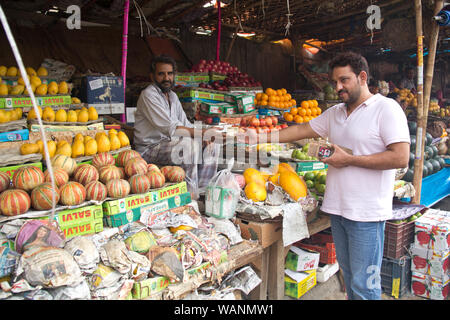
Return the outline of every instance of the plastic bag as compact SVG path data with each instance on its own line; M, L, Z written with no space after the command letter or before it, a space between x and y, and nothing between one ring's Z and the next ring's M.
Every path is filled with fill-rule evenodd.
M206 189L205 198L205 214L220 219L232 219L235 215L235 210L240 197L240 187L231 170L234 163L234 159L228 162L228 168L220 171L212 178Z

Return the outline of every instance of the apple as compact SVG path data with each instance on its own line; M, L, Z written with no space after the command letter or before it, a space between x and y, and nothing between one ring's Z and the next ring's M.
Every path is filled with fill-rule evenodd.
M278 118L275 116L270 117L272 118L272 123L275 127L278 123Z
M285 124L281 124L281 129L287 128L288 126L288 125L284 123Z
M266 119L262 118L258 121L260 122L260 126L262 127L266 126Z
M273 122L272 123L272 119L271 117L267 117L265 120L266 125L270 127L272 126Z
M259 127L260 125L260 119L259 121L256 117L252 117L252 119L250 121L251 126L255 127Z

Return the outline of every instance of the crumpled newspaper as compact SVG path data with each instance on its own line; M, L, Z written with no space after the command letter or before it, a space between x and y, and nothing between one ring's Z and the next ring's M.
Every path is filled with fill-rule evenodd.
M287 203L282 206L283 208L283 231L282 229L283 244L285 247L293 243L309 237L309 231L305 215L301 206L299 203Z
M78 264L82 272L86 274L92 274L97 268L100 258L98 250L94 243L90 238L86 237L79 236L71 239L66 243L64 249L70 253Z
M230 245L234 245L242 242L243 240L240 233L237 228L236 225L229 220L227 219L219 219L212 217L208 217L207 219L209 223L211 223L216 233L221 234L222 234L228 238L230 242Z
M49 292L53 297L54 300L91 300L91 295L88 283L85 279L77 285L72 287L68 286L65 286L49 290Z

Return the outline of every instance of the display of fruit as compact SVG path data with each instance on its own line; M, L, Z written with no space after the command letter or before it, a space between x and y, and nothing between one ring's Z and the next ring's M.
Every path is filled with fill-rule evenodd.
M149 171L145 174L149 177L150 183L150 187L151 189L155 189L163 187L166 181L166 179L163 173L159 172L161 171L151 170L153 171Z
M107 166L103 166L98 169L99 173L99 180L105 184L110 180L117 179L121 179L122 175L120 169L114 165L105 165Z
M289 122L303 123L308 122L312 119L320 115L322 111L318 104L317 100L306 100L301 102L300 106L291 108L288 112L283 113L283 119Z
M266 106L273 107L281 109L287 109L296 106L297 103L295 99L292 98L291 94L289 94L285 88L277 89L268 88L262 93L257 93L255 97L255 105L264 107Z
M26 191L19 189L9 189L4 191L0 195L0 210L3 215L10 216L14 216L22 214L28 211L31 205L31 201L30 197Z
M39 210L47 210L51 209L53 205L53 200L55 203L55 207L59 200L60 197L58 188L53 188L51 183L45 182L34 188L31 193L31 205L34 209Z
M73 176L73 180L85 186L90 182L93 181L98 181L99 179L99 173L97 169L92 165L88 164L80 164L74 172Z
M248 183L247 183L244 189L244 191L248 199L252 200L256 202L260 202L265 200L267 196L267 192L265 186L253 181Z
M63 205L71 206L78 205L84 202L86 198L86 192L85 187L81 184L75 181L70 181L64 185L60 188L60 203Z
M99 169L104 166L110 165L114 165L115 164L115 160L113 156L108 152L100 152L96 154L95 154L92 159L92 165Z
M145 174L147 171L147 162L140 157L136 157L129 159L125 164L124 169L127 176L130 177L137 174Z
M44 174L41 169L35 166L30 165L26 165L17 169L14 173L12 177L12 183L13 187L17 189L21 189L30 192L34 188L44 182Z
M177 183L184 181L186 174L183 168L182 168L178 166L170 166L172 167L168 170L167 171L167 177L168 181L172 182Z
M9 175L6 172L0 171L0 193L7 189L11 186L11 179Z
M110 180L106 183L107 193L109 197L114 198L123 198L127 196L130 192L130 185L128 181L123 179L114 179Z
M86 199L88 200L103 201L107 196L107 191L106 187L102 182L98 181L92 181L85 185L86 193Z
M48 106L44 108L44 111L40 106L40 114L43 121L52 122L86 122L96 120L99 118L97 110L92 106L88 107L90 108L82 107L81 109L71 110L58 109L60 110L55 111L52 107ZM30 109L27 119L36 119L36 114L34 113L34 109Z
M315 190L317 193L323 195L325 191L326 183L327 171L328 170L325 169L321 170L316 170L312 171L300 172L299 175L302 176L305 182L308 189L308 190L313 191Z
M131 193L135 194L139 194L148 192L150 190L151 186L151 182L149 177L145 174L138 174L131 176L128 180L130 187Z
M22 109L20 108L15 108L11 110L0 109L0 123L7 123L13 121L21 120L22 118Z
M324 99L327 100L339 100L339 97L337 93L334 88L330 85L328 84L322 89L324 93Z
M60 168L66 171L70 178L77 166L77 164L75 160L68 156L61 154L55 154L55 156L51 159L51 163L53 168Z
M252 116L242 117L239 127L240 131L252 130L256 130L256 132L260 133L264 132L268 133L273 131L277 131L287 127L287 125L279 124L277 116L264 116L258 115L260 116Z
M418 105L417 100L417 94L413 94L411 91L411 90L404 88L405 89L394 88L394 92L399 94L398 99L401 103L403 103L406 107L410 106L414 106L412 107L417 108Z
M59 188L65 184L69 181L69 176L67 172L64 169L60 168L53 168L52 167L53 171L54 182L57 188ZM44 173L44 182L50 182L51 184L51 177L50 172L47 168Z
M283 189L294 201L298 201L298 199L307 195L307 187L305 182L300 178L298 174L288 171L280 173L278 181L279 184Z
M301 160L312 161L316 161L320 160L316 157L310 156L307 154L309 146L309 143L307 143L301 148L297 148L293 150L291 154L291 158Z

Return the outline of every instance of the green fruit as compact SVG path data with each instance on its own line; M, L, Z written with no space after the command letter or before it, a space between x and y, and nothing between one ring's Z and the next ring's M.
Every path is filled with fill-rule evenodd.
M314 182L311 180L305 180L306 185L308 189L312 189L314 186Z
M314 172L309 171L309 172L306 173L304 177L305 180L309 180L313 182L315 178L315 176Z
M301 153L299 154L297 159L302 160L306 160L306 156L307 157L305 153Z
M319 193L323 194L325 192L325 188L326 188L325 184L319 184L317 185L316 186L316 191Z
M324 184L325 186L326 182L326 178L327 178L326 174L323 174L319 176L318 181L320 184Z
M291 158L292 158L296 159L298 155L299 150L298 149L294 149L291 154Z
M302 147L302 151L306 153L308 152L309 146L311 144L308 143L306 144Z

